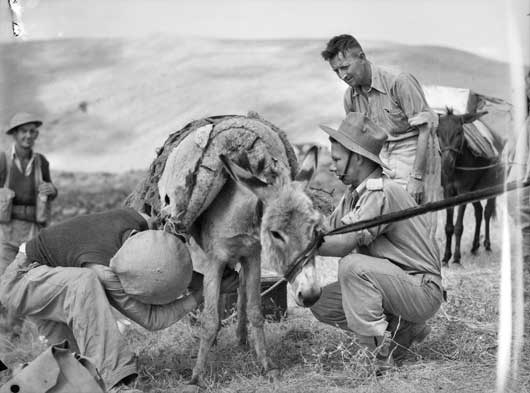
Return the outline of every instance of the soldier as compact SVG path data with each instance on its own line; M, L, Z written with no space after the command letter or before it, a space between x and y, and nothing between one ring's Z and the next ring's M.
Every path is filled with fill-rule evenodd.
M427 103L421 86L414 76L408 73L392 73L373 64L368 60L359 42L352 35L339 35L331 39L322 53L324 60L328 61L333 71L349 86L344 94L344 108L346 113L353 111L363 113L385 131L387 138L381 150L381 159L391 171L394 181L403 186L419 204L437 200L441 197L440 161L437 140L434 134L438 121L437 115L431 111ZM428 216L429 222L429 233L434 236L437 225L437 213L432 213Z
M57 195L57 189L52 183L48 161L43 155L32 150L39 135L39 128L43 123L37 117L26 113L19 113L12 118L6 134L11 135L14 142L10 150L6 152L0 152L0 185L15 191L11 220L0 224L0 276L9 264L13 261L21 244L35 236L44 224L36 222L36 203L38 195L53 200Z
M352 331L358 335L360 344L376 354L379 368L384 369L393 363L392 350L399 358L412 343L422 341L432 329L424 323L435 314L441 305L443 294L441 282L441 263L436 245L428 234L428 227L425 215L412 218L346 234L326 236L319 250L319 255L340 257L338 276L338 281L323 288L322 297L311 309L316 318L323 322ZM330 135L333 171L348 188L338 206L329 218L329 223L332 228L417 206L414 200L405 189L383 174L384 164L379 156L387 137L382 128L361 113L350 112L337 130L324 126L320 127Z
M120 333L111 307L113 307L146 329L155 330L166 328L197 307L203 300L202 275L195 274L189 285L190 294L164 304L146 304L129 295L123 287L119 277L109 267L110 261L119 251L126 262L136 266L152 264L158 266L183 265L184 261L178 260L176 251L184 247L175 236L161 231L149 230L150 219L128 207L73 218L44 229L34 238L22 244L16 257L0 279L0 300L9 310L17 315L31 318L51 346L67 339L73 351L91 359L98 369L109 392L141 392L129 386L137 374L136 356ZM183 274L184 268L179 268L175 276L165 277L168 282L174 283L172 287L185 289L188 284ZM221 288L222 292L233 292L237 287L237 273L233 273L223 278Z

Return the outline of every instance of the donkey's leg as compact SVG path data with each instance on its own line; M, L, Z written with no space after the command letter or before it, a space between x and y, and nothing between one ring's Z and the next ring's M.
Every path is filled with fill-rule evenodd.
M460 264L461 254L460 247L461 243L461 239L463 232L463 220L466 207L466 203L458 207L457 219L456 220L454 232L455 234L455 248L453 260L454 264Z
M480 201L478 201L473 203L475 218L475 230L471 253L475 255L480 245L480 233L483 211L483 209Z
M208 353L217 335L219 323L219 315L218 311L219 307L220 289L222 274L225 265L216 260L212 260L211 269L204 274L203 290L204 294L204 308L201 317L201 336L198 354L196 363L192 373L191 384L202 384L202 380Z
M490 220L493 215L494 217L496 202L495 198L490 198L492 199L488 199L486 204L485 211L485 237L484 244L485 248L487 251L491 251L490 232Z
M452 255L451 251L452 245L452 238L454 231L453 219L454 209L449 207L446 211L446 223L445 228L446 240L446 244L445 251L443 259L443 265L447 265Z
M266 347L264 331L264 319L261 308L261 296L260 292L261 286L261 268L259 255L248 259L246 279L246 287L248 299L247 306L247 311L249 320L252 327L253 341L254 346L258 360L261 364L265 373L275 380L279 377L279 372L277 368L268 357L266 353Z
M247 300L246 281L246 271L249 269L244 265L242 265L239 275L239 280L238 297L237 308L238 318L236 331L236 335L240 346L244 347L248 347L248 333L247 324L248 320L247 313L247 306L248 298Z

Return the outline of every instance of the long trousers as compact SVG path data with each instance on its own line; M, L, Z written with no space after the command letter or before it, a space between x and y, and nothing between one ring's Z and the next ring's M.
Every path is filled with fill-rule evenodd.
M123 379L137 374L136 356L129 348L119 331L110 305L102 285L93 271L87 268L53 267L30 262L23 252L19 252L13 262L9 265L0 279L0 300L14 315L30 317L37 324L40 333L46 336L50 345L57 343L66 338L76 351L92 360L104 379L107 390Z
M319 301L310 309L316 318L322 322L348 330L352 331L360 336L383 336L388 326L388 316L400 317L408 322L419 323L428 321L438 310L444 297L439 278L429 274L423 274L411 275L386 259L377 258L361 254L351 254L339 260L338 281L325 286Z

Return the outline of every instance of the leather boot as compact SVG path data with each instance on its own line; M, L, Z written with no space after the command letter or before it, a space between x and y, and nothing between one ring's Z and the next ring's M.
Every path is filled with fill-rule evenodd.
M394 367L394 360L392 354L392 345L393 343L390 337L390 332L386 331L384 336L359 336L359 344L368 352L370 359L375 368L376 375L381 375L385 372Z
M394 344L393 355L395 360L402 360L407 354L411 352L409 349L412 345L416 343L418 344L424 341L431 331L431 327L423 323L415 323L402 320L402 324L393 337Z

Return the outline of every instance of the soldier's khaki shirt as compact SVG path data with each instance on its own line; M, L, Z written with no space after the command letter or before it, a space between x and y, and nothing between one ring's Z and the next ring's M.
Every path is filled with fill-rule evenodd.
M430 111L421 86L414 76L408 73L394 74L374 65L370 64L372 72L372 80L370 88L354 88L350 87L346 90L344 98L344 106L346 114L353 111L363 113L371 119L388 133L389 141L399 140L418 135L417 127L410 126L408 122L409 118L421 112Z
M388 260L397 265L404 270L413 274L420 273L429 273L441 276L441 264L439 250L429 234L425 214L407 219L362 230L355 232L354 245L354 252ZM339 204L329 218L329 224L333 229L345 225L413 207L418 206L405 189L387 177L381 174L380 170L376 170L361 184L356 189L348 188Z

